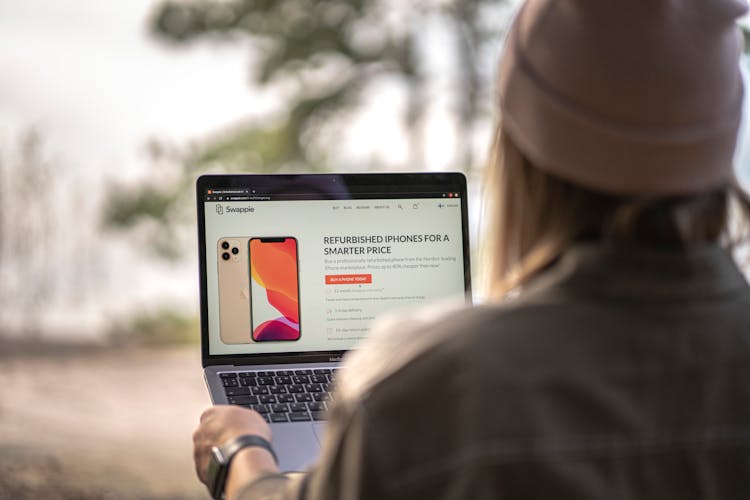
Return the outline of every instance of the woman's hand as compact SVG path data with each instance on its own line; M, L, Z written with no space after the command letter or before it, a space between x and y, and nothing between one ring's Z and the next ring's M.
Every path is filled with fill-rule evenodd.
M257 412L236 406L218 405L206 410L200 417L200 423L193 435L195 468L199 479L205 484L207 479L207 472L212 446L220 446L237 436L250 434L260 436L271 442L271 429L264 419ZM238 452L235 456L230 465L225 491L226 497L230 498L236 489L262 475L279 472L271 454L265 449L258 447L248 447Z

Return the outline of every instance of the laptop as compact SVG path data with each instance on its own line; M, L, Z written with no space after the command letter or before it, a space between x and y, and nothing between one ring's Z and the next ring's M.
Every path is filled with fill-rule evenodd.
M302 471L317 458L323 437L327 407L331 402L331 390L342 355L365 339L373 321L380 313L460 294L471 301L466 179L461 173L370 173L360 174L242 175L203 175L196 181L200 270L201 339L204 374L213 404L238 404L258 411L271 425L281 470Z

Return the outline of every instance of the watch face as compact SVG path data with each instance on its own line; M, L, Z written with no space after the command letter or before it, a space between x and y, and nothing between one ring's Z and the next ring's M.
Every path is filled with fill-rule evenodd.
M212 457L211 463L216 462L216 464L221 466L226 465L226 459L220 447L214 446L211 450Z
M227 469L226 461L224 455L218 447L214 446L211 451L211 458L208 465L206 481L209 491L213 498L220 498L223 494L226 479Z

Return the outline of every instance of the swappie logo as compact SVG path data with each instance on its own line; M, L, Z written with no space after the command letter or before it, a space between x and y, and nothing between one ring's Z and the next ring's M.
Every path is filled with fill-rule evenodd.
M256 212L254 206L235 206L227 205L226 207L220 204L216 204L216 213L219 215L223 215L225 211L229 214L234 214L232 213L241 214L248 214Z
M226 212L229 213L245 214L252 213L255 211L255 207L249 206L241 207L227 206L226 208Z

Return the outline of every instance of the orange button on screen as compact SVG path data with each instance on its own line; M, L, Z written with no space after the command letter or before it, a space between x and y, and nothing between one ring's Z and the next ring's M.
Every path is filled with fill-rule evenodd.
M325 283L329 285L366 284L372 283L372 274L345 274L341 275L325 275Z

